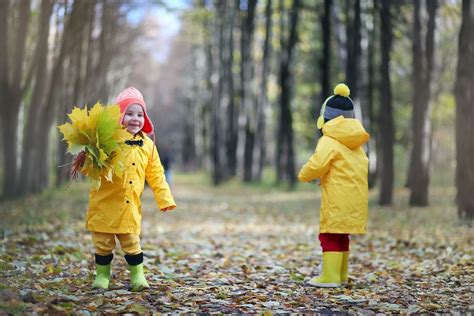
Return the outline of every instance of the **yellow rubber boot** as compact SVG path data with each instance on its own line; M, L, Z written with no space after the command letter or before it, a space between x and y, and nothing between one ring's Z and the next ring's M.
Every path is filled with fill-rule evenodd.
M348 252L343 252L342 264L341 269L341 283L345 285L346 284L348 284L348 268L349 252L347 251Z
M310 280L307 284L318 287L341 287L341 269L343 257L343 252L323 252L323 259L322 270L321 275Z

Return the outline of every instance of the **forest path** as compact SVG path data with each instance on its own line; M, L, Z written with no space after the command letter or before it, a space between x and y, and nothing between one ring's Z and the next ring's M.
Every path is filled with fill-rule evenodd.
M89 232L85 230L83 216L87 201L87 186L75 183L68 191L59 190L39 197L5 203L0 206L0 216L5 220L0 245L0 312L22 313L27 311L48 312L137 312L221 312L225 313L346 311L350 313L447 312L472 310L474 235L473 229L457 224L455 209L446 194L453 195L452 190L439 189L439 198L434 197L433 207L421 209L403 207L406 196L399 192L398 205L391 208L370 207L369 235L352 237L350 265L350 285L339 289L318 289L305 284L317 271L321 256L317 233L318 226L319 190L316 185L307 185L292 192L276 188L231 184L216 188L203 184L188 176L177 176L172 189L179 208L164 214L157 210L151 191L147 189L142 197L143 205L142 244L145 257L146 276L152 288L138 293L129 292L129 276L121 251L117 249L112 264L113 275L110 291L90 290L94 275L93 249Z

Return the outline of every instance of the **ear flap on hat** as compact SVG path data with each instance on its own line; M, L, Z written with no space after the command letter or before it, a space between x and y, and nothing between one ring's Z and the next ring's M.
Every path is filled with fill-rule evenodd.
M318 129L322 129L322 126L323 128L325 122L324 118L324 114L326 107L327 102L334 96L329 96L324 102L321 108L320 115L317 120L316 124Z
M322 129L322 128L324 125L324 117L321 115L320 115L317 120L317 127L318 129Z

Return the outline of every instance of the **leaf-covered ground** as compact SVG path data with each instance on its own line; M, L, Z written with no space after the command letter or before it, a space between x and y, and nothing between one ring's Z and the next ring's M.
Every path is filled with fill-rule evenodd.
M351 238L350 285L339 289L319 289L304 283L316 274L322 253L317 241L319 190L315 185L303 185L293 192L273 188L247 187L231 184L216 189L202 184L199 178L180 175L172 188L179 208L169 213L158 213L150 191L146 190L143 198L144 220L142 230L142 243L145 255L146 275L152 288L141 292L131 292L123 253L117 249L112 264L113 276L110 291L91 290L94 273L93 249L90 235L84 228L84 217L87 200L87 185L74 183L68 191L60 190L27 199L0 204L0 312L19 314L27 312L48 313L110 313L189 312L210 313L319 312L378 313L467 312L473 310L474 270L474 229L458 223L453 202L454 190L443 188L433 190L432 206L428 208L407 208L406 192L396 192L396 206L389 208L379 208L371 200L369 234Z

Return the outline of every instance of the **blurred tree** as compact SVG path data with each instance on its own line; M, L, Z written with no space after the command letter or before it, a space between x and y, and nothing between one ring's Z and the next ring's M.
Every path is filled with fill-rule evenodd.
M393 36L392 31L392 19L391 14L392 0L379 0L380 8L380 17L381 51L380 74L380 105L378 119L378 135L380 138L381 151L380 167L380 173L381 183L379 201L379 205L391 205L392 201L394 180L394 167L393 163L394 159L393 153L394 139L394 128L392 104L392 95L390 75L390 56Z
M53 10L53 0L42 0L40 9L38 35L34 55L37 63L34 75L36 79L34 82L31 98L32 101L29 107L23 134L22 160L22 165L20 173L20 179L17 190L19 195L23 195L28 193L33 192L34 179L33 177L37 172L34 171L36 165L37 149L35 136L40 132L40 126L34 122L39 115L41 107L38 105L42 104L46 89L47 80L46 80L48 68L48 36L50 33L50 21ZM43 80L38 80L39 77Z
M198 116L197 118L195 108L199 108L198 100L193 99L192 95L198 95L198 86L199 80L197 76L198 74L198 67L196 62L191 62L189 66L189 72L192 77L192 81L190 89L191 91L184 93L182 100L183 105L185 108L185 112L183 116L184 126L182 141L183 141L182 148L182 155L183 167L187 170L191 170L195 168L195 163L197 159L196 142L196 135L198 122ZM198 52L197 45L193 42L191 50L190 48L191 59L195 61L198 60ZM186 90L186 87L182 88Z
M223 48L225 41L224 35L225 25L225 16L228 3L217 1L215 4L216 8L214 40L217 46L218 54L218 58L212 58L213 65L212 84L211 121L210 119L211 125L211 139L210 143L211 147L211 163L212 177L214 185L218 185L224 180L226 171L224 170L225 162L224 163L225 156L223 151L224 145L224 138L221 132L224 128L221 114L222 110L221 106L224 95L224 86L223 73L224 65Z
M321 107L327 97L332 94L330 90L331 70L331 20L333 1L331 0L324 0L324 10L320 16L322 34L323 42L323 52L322 52L319 64L320 64L320 77L321 91L320 102L316 106L314 113L320 113Z
M97 96L96 100L102 100L103 103L108 99L109 93L109 82L107 79L107 75L109 71L109 68L113 59L114 53L119 48L116 44L116 33L119 29L117 26L117 21L119 21L119 15L120 1L112 1L102 0L101 32L99 44L99 61L97 65L95 77L98 78L96 82Z
M378 175L377 150L376 146L378 138L376 125L374 100L375 100L376 85L375 82L377 81L376 74L376 51L378 23L378 5L377 7L378 0L373 0L369 5L366 22L368 35L367 36L367 90L366 88L367 95L366 106L367 112L364 118L365 127L371 136L368 143L367 153L369 160L369 168L368 183L370 189L375 186L377 177Z
M346 13L347 17L346 25L347 41L346 45L347 47L346 72L346 81L351 91L350 95L354 102L358 103L360 85L361 77L360 79L361 47L361 7L360 0L350 1L346 0L348 9ZM353 10L351 10L350 4L353 4Z
M411 155L411 160L409 166L410 171L408 176L411 192L409 204L413 206L424 206L428 205L428 191L430 171L431 149L431 115L432 103L431 99L432 89L432 76L434 65L436 14L438 5L436 0L432 0L426 1L426 9L429 17L427 22L426 35L421 34L423 29L420 16L421 0L415 0L414 4L413 19L413 63L412 82L413 92L412 96L413 108L412 126L413 132L413 145ZM425 44L423 47L423 36Z
M255 80L254 73L254 63L252 51L254 38L256 5L257 7L257 0L247 0L245 4L245 8L241 22L241 94L240 96L242 121L244 125L244 132L241 140L244 144L244 154L242 159L243 163L243 176L242 178L244 182L250 182L252 179L253 155L254 151L256 126L256 107L253 105L256 99L254 85Z
M93 73L86 73L87 59L93 57L85 53L90 45L91 35L93 31L93 20L95 16L96 5L93 0L82 0L86 3L81 9L81 13L85 27L80 28L71 36L74 36L74 45L71 45L71 52L69 52L65 62L69 64L67 77L59 84L63 86L60 90L59 102L65 106L59 106L58 115L58 122L62 121L67 114L71 112L73 106L81 107L85 101L83 93L87 82L87 78L93 77ZM67 148L67 143L63 141L60 135L57 145L57 165L61 166L66 165L73 160L70 155L65 155ZM69 177L67 172L68 168L61 168L56 175L56 186L61 186ZM105 49L100 52L107 53ZM109 56L109 62L113 59ZM97 80L100 82L106 78L101 80Z
M51 173L50 146L50 129L55 119L54 114L59 105L61 91L57 87L61 87L64 79L64 66L65 60L68 60L76 46L76 38L75 34L79 33L82 27L82 17L87 11L88 1L75 1L72 6L69 16L65 16L64 31L60 39L58 56L53 61L51 73L48 77L48 85L43 103L37 103L40 108L36 122L37 126L35 130L40 131L36 136L35 146L37 146L37 168L34 169L33 184L33 192L38 192L43 190L49 186ZM44 78L36 78L36 80L44 80Z
M284 20L285 14L283 1L280 2L281 17L280 40L281 44L279 78L278 79L280 87L279 102L280 107L278 124L276 158L277 182L284 180L288 180L291 186L295 185L296 180L294 154L293 133L293 120L291 108L293 77L293 62L295 47L298 39L297 32L298 20L301 0L294 0L289 15L289 31L287 36L285 31Z
M226 18L226 42L228 43L219 49L224 50L224 70L225 90L227 95L224 106L227 110L226 116L227 116L225 147L226 147L227 175L230 176L235 176L237 172L237 156L238 134L238 122L239 106L235 103L234 88L234 75L233 71L234 61L234 35L235 21L239 5L239 0L232 0L230 3Z
M3 152L3 189L2 196L7 198L15 196L16 192L17 178L17 165L18 159L17 148L19 139L18 136L18 117L21 104L23 98L27 92L31 82L34 63L30 63L30 68L26 74L23 69L25 65L27 37L30 21L31 12L30 9L30 0L25 0L15 1L11 4L9 0L4 0L0 2L0 111L2 122Z
M213 35L216 31L214 28L216 23L212 24L212 19L216 19L213 14L212 17L205 17L202 25L203 31L203 37L206 60L206 93L202 105L201 114L202 128L201 132L202 136L202 161L205 166L210 165L212 171L211 160L211 150L212 146L211 135L211 111L213 99L212 95L213 87L212 77L214 73L213 54ZM206 0L202 0L200 4L204 11L208 12Z
M360 0L356 0L354 1L346 1L347 5L346 20L346 47L347 51L346 66L346 82L350 89L350 96L353 101L355 117L363 123L363 113L360 100L360 91L363 79L361 75L361 58L362 54L361 39L362 38L361 31L362 26L361 23L361 5ZM353 5L352 10L351 9L351 4Z
M260 84L256 102L256 117L257 124L256 129L256 144L254 154L255 160L253 178L258 181L261 181L263 169L265 164L267 143L266 132L266 113L268 102L267 90L268 78L270 71L270 61L272 48L271 44L272 32L272 0L267 0L265 10L265 31L263 47L263 54L261 64Z
M454 91L456 99L456 158L457 162L456 167L456 180L458 211L459 216L470 220L474 219L474 144L474 70L474 5L471 0L462 0L462 22L459 35L458 50L458 61L456 73L456 81Z

